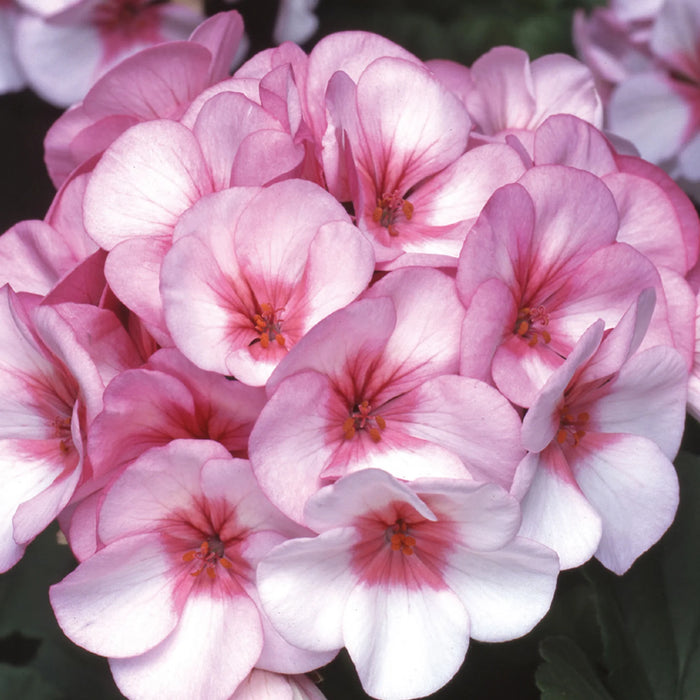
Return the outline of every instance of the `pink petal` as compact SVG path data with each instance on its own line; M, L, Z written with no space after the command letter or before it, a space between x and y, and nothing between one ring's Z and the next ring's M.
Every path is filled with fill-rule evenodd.
M257 585L264 610L279 633L291 643L304 648L320 651L340 649L344 644L342 629L344 611L348 597L356 581L350 568L351 550L357 538L356 531L352 527L333 530L312 539L301 539L291 540L276 547L258 566Z
M615 434L588 434L578 447L572 466L576 479L583 493L600 515L603 526L603 532L596 556L606 567L619 574L623 574L639 556L659 539L673 521L678 503L678 482L674 466L651 441L644 437Z
M175 582L171 575L172 557L164 548L157 534L146 534L122 539L101 550L88 559L59 583L50 588L51 603L57 619L65 634L76 643L93 652L105 656L119 657L140 654L160 643L176 626L178 618L173 594Z
M543 544L558 553L562 570L579 566L594 555L599 545L603 526L599 515L575 482L566 459L558 445L553 445L540 455L528 455L527 459L536 462L534 477L527 493L521 501L522 515L521 536Z
M631 141L638 149L644 159L657 163L672 157L681 145L683 137L691 118L691 107L683 97L674 90L671 80L663 74L647 72L632 76L619 85L612 95L608 109L608 120L611 131Z
M493 481L508 489L511 485L515 468L523 455L520 439L520 418L507 400L495 389L479 381L455 376L442 376L427 381L419 387L392 402L390 411L381 413L390 426L390 415L400 412L400 405L406 404L406 411L401 428L411 436L432 442L454 452L460 456L472 477L478 480Z
M634 356L624 364L604 395L590 406L591 430L609 433L630 433L654 441L669 459L673 459L678 451L684 427L685 395L687 376L685 365L680 355L668 347L658 346Z
M343 623L343 637L365 691L374 697L389 698L410 698L431 694L449 681L463 662L469 642L470 627L468 614L458 597L450 589L434 590L427 587L411 590L399 587L387 587L358 585L352 592L347 602Z
M134 126L117 139L105 153L93 173L85 195L85 225L90 235L103 247L110 250L119 242L134 237L156 237L169 238L180 215L202 196L212 191L214 184L203 158L201 150L192 132L174 121L156 120Z
M459 546L449 555L444 575L449 586L457 595L467 609L471 625L470 635L475 639L487 642L505 641L519 637L530 631L548 611L554 592L559 571L559 561L556 553L538 543L518 536L499 550L485 552L475 551Z
M252 669L258 659L262 645L262 634L259 615L255 604L243 593L236 594L224 589L218 591L212 587L212 592L196 591L188 597L175 629L157 646L138 656L110 659L111 670L119 689L132 698L165 697L175 700L227 700Z

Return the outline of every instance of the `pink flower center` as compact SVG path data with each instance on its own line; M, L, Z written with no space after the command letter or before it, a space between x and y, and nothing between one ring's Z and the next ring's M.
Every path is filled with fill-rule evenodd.
M182 560L189 563L197 560L198 564L198 568L191 572L191 576L198 576L205 570L208 577L213 580L216 576L216 565L219 564L226 569L231 569L233 566L232 562L226 558L224 546L218 536L211 536L202 542L199 549L186 552L182 557Z
M409 529L407 523L402 519L398 519L394 524L386 529L385 536L393 551L398 551L407 556L413 555L416 542L415 538L408 534Z
M254 315L253 322L255 329L259 335L259 338L253 340L251 344L259 342L264 349L268 348L271 342L274 341L281 347L285 346L286 340L281 332L282 320L279 314L285 309L274 309L270 303L263 303L260 308L260 312Z
M567 443L573 446L577 446L586 433L585 429L589 420L589 414L586 412L581 412L575 418L568 410L565 406L560 417L560 426L555 438L559 444Z
M517 335L527 340L530 347L534 347L540 340L547 344L551 341L551 335L545 328L549 323L549 315L544 306L540 305L536 307L522 307L518 313L513 332Z
M402 215L405 220L410 221L414 212L414 207L412 203L400 196L396 190L389 194L383 194L382 197L377 199L377 203L372 216L373 221L386 228L392 237L398 236L399 232L396 226L397 221Z
M365 430L374 442L379 442L381 439L381 431L385 429L386 425L384 418L379 415L371 415L371 407L367 400L363 400L360 404L356 404L351 411L349 416L343 423L343 430L345 439L349 440L353 438L358 431Z

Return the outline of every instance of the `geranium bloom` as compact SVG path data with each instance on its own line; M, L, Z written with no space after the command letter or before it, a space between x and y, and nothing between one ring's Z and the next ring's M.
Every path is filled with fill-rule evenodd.
M678 502L678 481L671 461L677 452L684 427L687 373L683 360L674 349L658 346L634 355L646 328L653 308L653 293L644 293L612 331L605 335L602 320L590 326L565 362L546 383L523 419L523 444L531 452L520 465L513 492L522 497L523 521L521 533L557 550L563 568L575 567L595 555L605 566L622 575L639 555L656 542L672 522Z
M612 131L633 142L644 158L661 165L674 177L684 179L696 186L700 179L700 173L695 156L700 148L700 67L697 36L700 31L700 8L695 0L662 0L636 9L632 3L616 3L614 7L597 9L587 21L580 12L574 25L577 48L602 81L609 86L610 97L607 107L607 124Z
M175 232L175 243L164 259L160 286L167 326L178 348L201 368L233 376L249 385L263 386L276 365L313 325L329 314L354 300L368 285L375 265L371 245L353 225L341 204L315 184L295 179L273 184L266 188L235 188L204 198L183 217Z
M452 278L434 269L407 268L389 273L366 293L365 298L337 311L316 325L282 361L266 385L271 396L255 425L250 440L250 459L262 487L274 503L292 517L302 522L305 502L316 490L350 472L373 467L384 469L399 478L410 479L427 476L492 480L509 489L516 464L521 457L518 414L498 392L481 382L457 376L460 328L462 313Z
M51 601L60 625L70 638L91 651L108 657L117 686L131 698L167 697L188 700L227 700L255 666L284 673L305 672L329 660L330 655L298 651L273 634L258 607L254 578L257 561L273 546L301 531L273 508L261 493L245 460L234 460L222 445L211 441L177 440L161 448L153 448L132 464L110 488L99 512L99 537L107 546L81 563L75 571L51 588Z
M85 225L88 232L100 246L109 251L105 269L110 286L125 305L138 314L156 339L163 345L173 345L164 321L159 286L162 261L172 242L173 231L183 213L206 195L232 186L247 185L260 186L288 176L303 160L304 149L295 145L291 136L273 116L241 94L229 92L212 97L201 109L191 130L177 122L161 119L137 124L121 135L104 153L90 178L84 200ZM267 153L264 162L259 157L260 151Z
M614 198L603 182L591 174L562 166L541 166L530 169L516 184L506 185L494 194L466 239L457 274L457 291L468 310L463 328L461 374L492 380L511 401L527 408L551 372L562 363L587 327L601 317L610 329L644 288L661 286L658 274L649 260L629 246L616 241L619 220Z
M18 62L33 90L46 100L61 107L67 107L83 98L94 82L107 70L123 59L139 50L158 43L185 39L203 18L200 13L183 5L171 3L155 4L139 0L25 0L21 3L28 10L18 19L15 31L15 48Z
M50 128L45 139L45 161L52 180L57 188L74 168L101 152L125 130L136 123L161 118L179 119L195 98L208 86L226 78L243 32L242 20L236 11L217 14L196 28L187 42L170 42L146 49L122 61L95 82L82 101L63 114Z
M484 641L502 641L526 634L549 608L559 568L556 554L537 543L515 536L520 523L517 502L498 486L465 480L419 480L406 484L377 469L349 475L318 493L307 503L306 520L321 535L312 539L296 539L276 547L258 566L258 584L263 607L280 633L295 645L319 651L347 647L365 689L372 697L395 700L425 696L447 683L462 663L470 637Z
M0 382L2 389L0 440L2 444L2 461L0 465L5 485L0 495L3 529L0 539L0 570L7 570L19 560L27 544L47 526L67 504L81 480L89 477L89 470L84 469L85 459L84 436L89 425L101 409L103 388L116 373L138 361L136 354L118 320L108 311L87 307L78 309L73 305L38 307L39 298L29 294L15 295L7 285L0 289L0 327L2 335Z

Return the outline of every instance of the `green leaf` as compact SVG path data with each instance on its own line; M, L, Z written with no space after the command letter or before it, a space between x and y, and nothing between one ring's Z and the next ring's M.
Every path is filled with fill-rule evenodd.
M596 671L586 655L575 642L566 637L559 636L546 638L540 645L540 653L545 662L538 668L535 678L538 688L542 691L541 700L613 700L598 676Z
M50 686L37 671L31 668L17 667L6 664L0 662L0 698L28 700L65 700L60 692Z

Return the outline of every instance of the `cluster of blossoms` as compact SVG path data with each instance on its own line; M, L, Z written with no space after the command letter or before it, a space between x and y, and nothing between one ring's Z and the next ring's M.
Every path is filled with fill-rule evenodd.
M595 9L588 19L581 10L576 16L574 24L574 39L580 55L593 71L597 86L606 103L607 125L612 131L632 142L644 158L663 167L694 196L700 199L700 3L694 0L610 0L609 7Z
M60 107L68 107L83 99L96 80L125 58L148 47L165 42L184 41L203 20L200 0L176 0L172 2L157 2L153 0L0 0L0 94L19 90L28 86L45 100ZM318 0L280 0L273 36L277 44L287 40L303 43L317 30L318 21L313 12ZM244 38L239 45L239 57L246 53L247 43Z
M239 16L234 11L208 19L189 40L150 48L118 64L51 128L46 140L47 167L59 191L44 220L20 222L0 238L0 428L2 472L0 566L5 571L20 559L28 543L56 517L80 565L49 592L58 623L74 642L108 659L117 685L129 698L246 699L323 696L305 676L346 647L366 691L375 698L398 699L430 695L456 674L472 638L496 643L526 634L548 611L560 571L595 557L619 574L662 535L675 515L679 488L672 462L683 432L689 374L694 369L696 300L691 273L699 256L700 224L690 201L663 171L637 157L618 153L601 132L601 103L587 68L570 57L552 54L532 62L517 48L496 47L468 68L446 61L423 62L385 38L359 31L329 35L307 54L291 42L257 54L230 77L223 77L243 32Z

